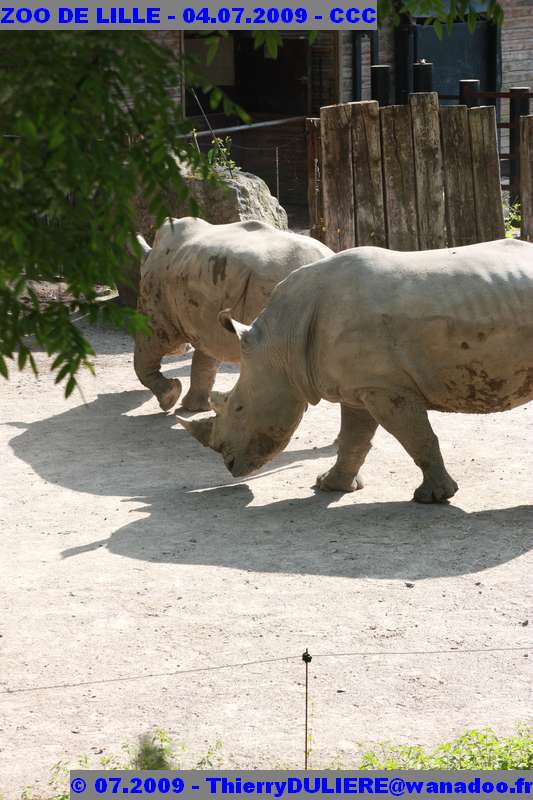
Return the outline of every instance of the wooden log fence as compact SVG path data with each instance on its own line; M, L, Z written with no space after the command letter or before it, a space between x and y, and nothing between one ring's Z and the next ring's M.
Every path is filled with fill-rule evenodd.
M389 248L397 250L419 250L415 173L413 169L414 159L413 142L411 132L411 114L409 106L391 106L381 109L382 158L384 191L386 207L386 243Z
M504 141L508 143L507 152L499 152L501 167L505 174L506 184L501 187L509 190L510 204L520 203L520 188L521 184L520 171L520 118L530 114L530 104L533 94L529 87L513 87L506 91L482 91L480 79L465 79L459 81L458 92L454 94L438 93L439 101L448 102L452 101L471 108L490 104L496 107L498 116L497 127L499 131L509 131L509 136ZM378 101L380 107L388 106L393 92L393 73L390 65L374 64L370 66L371 84L371 98ZM433 64L423 60L412 64L413 93L428 93L434 90ZM507 102L507 106L502 113L501 101ZM506 117L500 120L500 112Z
M355 223L354 186L352 163L351 132L351 104L338 105L323 107L321 111L322 179L324 231L324 243L336 252L352 247L356 244Z
M522 200L521 211L521 238L527 241L533 242L533 115L529 115L521 118L521 184L520 188Z
M450 106L439 109L437 93L417 93L410 96L408 105L379 107L378 101L362 101L321 108L320 121L308 121L309 143L309 185L311 232L336 251L363 245L376 245L404 251L455 246L505 237L495 111L493 106L482 107ZM317 174L322 185L316 187Z
M472 244L477 241L477 229L473 170L464 171L464 164L469 162L471 148L468 110L466 106L448 106L440 109L441 135L443 162L447 167L443 170L445 191L446 223L449 239L457 246Z
M496 114L493 105L469 109L469 121L476 216L477 236L477 241L482 242L505 237L505 227L501 189L501 180L496 131Z

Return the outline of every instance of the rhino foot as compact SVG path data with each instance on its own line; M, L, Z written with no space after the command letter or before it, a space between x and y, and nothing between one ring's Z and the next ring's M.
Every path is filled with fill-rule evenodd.
M158 395L158 399L160 407L164 412L170 411L177 402L180 396L182 388L181 382L177 379L169 379L168 382L170 384L167 389Z
M457 483L449 476L444 476L438 481L424 479L423 483L417 488L412 499L416 502L429 504L430 503L444 503L456 493L458 489Z
M188 411L211 411L211 406L207 392L196 392L189 390L182 400L182 407Z
M356 475L355 478L351 478L344 474L337 471L334 466L330 470L318 476L315 484L316 488L323 491L344 492L352 492L363 488L364 484L360 474Z

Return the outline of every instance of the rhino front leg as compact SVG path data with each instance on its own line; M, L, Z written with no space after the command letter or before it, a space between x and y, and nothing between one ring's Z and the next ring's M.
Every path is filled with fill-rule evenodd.
M177 379L169 379L163 376L160 369L163 356L176 351L187 343L178 341L170 343L167 341L163 342L160 337L155 334L147 336L138 333L135 339L134 362L134 368L137 376L142 384L151 390L156 397L162 410L167 412L177 403L182 389L181 382Z
M378 423L396 438L412 458L423 473L423 482L415 491L413 499L420 503L444 502L455 494L458 487L445 468L437 437L431 427L423 399L415 396L404 396L399 393L390 393L378 391L368 391L363 397L365 404Z
M199 350L195 350L193 354L191 370L191 379L190 388L183 400L182 404L184 408L190 411L203 411L210 410L209 396L215 380L216 375L220 362L214 358L207 355Z
M341 429L336 441L338 449L337 461L331 469L317 478L316 486L322 490L331 491L350 492L363 487L363 481L358 473L371 447L371 442L377 427L377 422L366 409L354 409L341 404Z

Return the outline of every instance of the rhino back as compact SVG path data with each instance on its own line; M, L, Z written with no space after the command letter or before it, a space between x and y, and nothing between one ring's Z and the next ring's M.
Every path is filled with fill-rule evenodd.
M399 397L410 391L424 394L429 407L453 411L482 412L507 409L533 398L533 245L522 242L502 241L445 250L401 253L373 248L360 248L345 252L297 271L279 286L263 319L268 328L300 326L297 337L293 330L290 339L304 349L288 368L300 386L316 388L315 395L357 404L360 389L372 387L394 389ZM305 375L298 374L298 360L305 364Z
M213 356L225 360L239 360L239 350L235 337L224 331L218 323L217 317L220 309L231 308L236 319L249 324L264 307L275 285L297 267L332 254L328 247L310 238L279 230L260 222L242 222L223 225L211 225L202 220L186 218L163 226L144 269L142 283L146 288L144 292L146 311L153 317L159 316L181 329L186 340Z

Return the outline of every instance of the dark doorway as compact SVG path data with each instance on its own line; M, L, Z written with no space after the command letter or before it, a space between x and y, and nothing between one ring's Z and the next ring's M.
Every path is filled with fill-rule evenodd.
M235 34L235 46L236 100L250 112L257 112L298 116L307 114L309 106L308 90L309 86L309 45L307 36L300 38L287 38L284 45L280 48L276 59L268 58L262 48L255 49L252 38L247 34Z
M219 49L212 64L208 67L202 66L202 71L213 84L220 86L226 94L254 117L261 114L261 119L285 116L304 116L310 112L310 51L307 35L295 36L290 34L284 38L284 46L280 47L277 58L269 58L263 47L254 48L254 41L249 33L235 31L220 41ZM185 53L197 57L202 63L205 50L205 38L188 32L185 35ZM200 112L193 96L189 92L186 103L186 113L190 116L195 116ZM198 91L203 106L209 112L209 101Z

